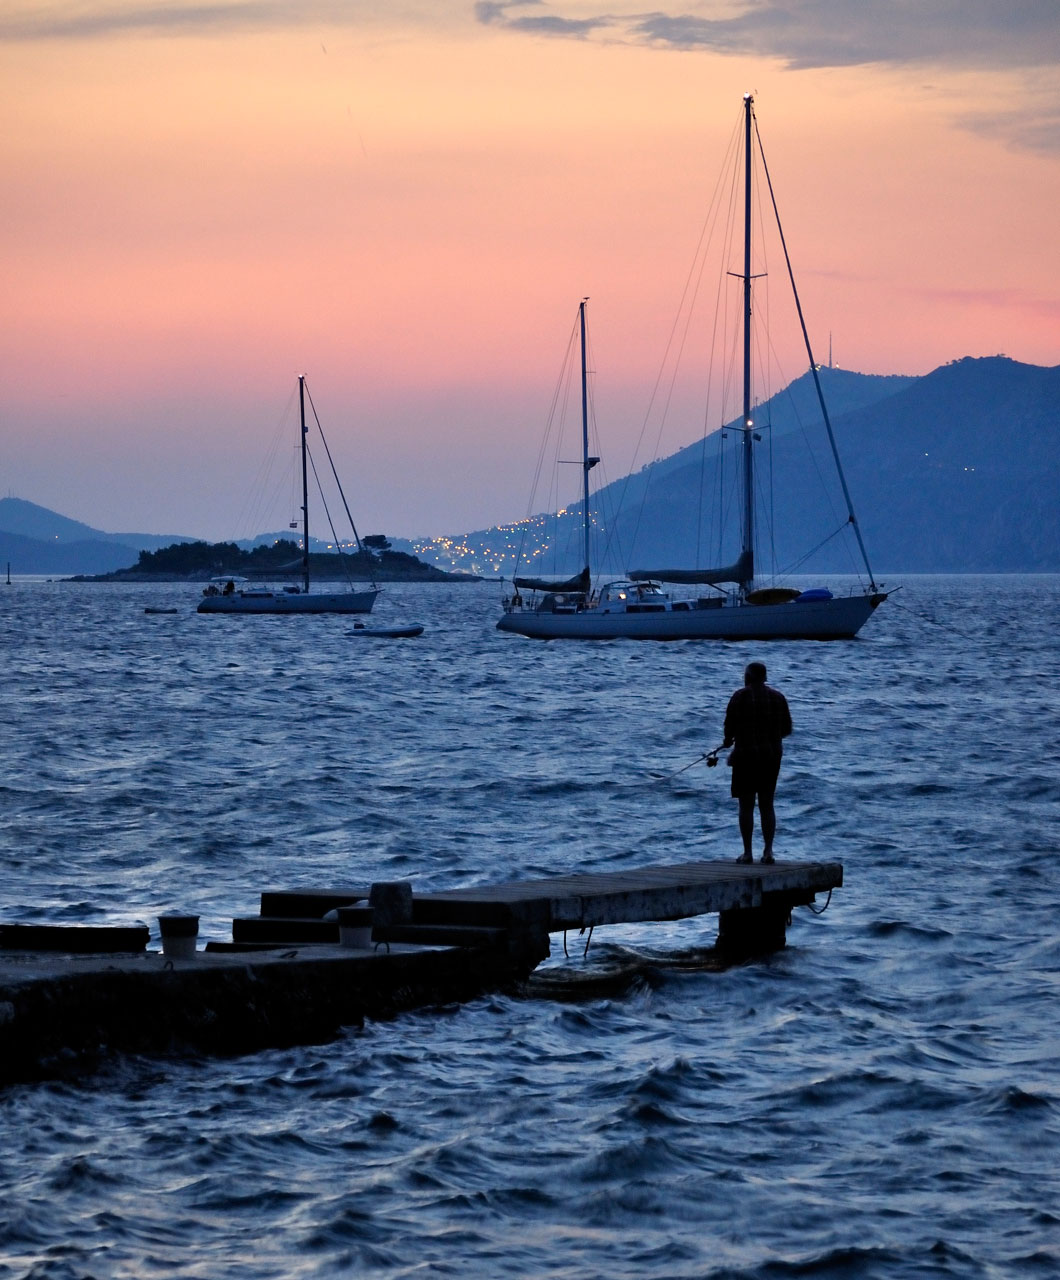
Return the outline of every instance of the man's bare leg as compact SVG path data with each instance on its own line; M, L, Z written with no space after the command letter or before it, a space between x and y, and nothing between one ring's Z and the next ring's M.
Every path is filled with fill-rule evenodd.
M772 797L767 798L759 796L759 808L764 844L762 861L768 863L773 861L773 844L776 828L776 819L774 805Z
M743 853L737 861L744 862L749 862L753 861L752 852L752 842L754 818L754 795L739 798L739 827L743 845Z

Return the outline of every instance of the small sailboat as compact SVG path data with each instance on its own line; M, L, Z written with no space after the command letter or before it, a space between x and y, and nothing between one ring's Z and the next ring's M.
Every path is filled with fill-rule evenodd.
M752 266L751 255L753 95L744 97L744 217L743 296L743 412L736 429L742 433L740 502L741 514L741 548L732 563L718 568L631 570L625 579L609 581L596 590L591 586L589 472L600 459L589 456L588 409L584 299L579 308L582 368L583 570L564 582L516 576L497 629L538 639L641 639L664 640L713 639L841 639L854 637L887 595L876 586L846 485L804 323L803 337L849 516L868 578L868 587L841 597L822 587L809 590L755 585L754 466L753 452L756 435L752 412L751 349ZM664 584L705 587L719 593L682 598L664 588Z
M213 582L205 589L197 611L206 614L365 614L371 612L380 590L375 585L365 588L355 587L351 581L343 591L312 591L310 577L307 424L305 410L305 379L301 374L298 379L302 494L302 553L300 567L301 585L290 584L278 589L255 586L238 586L234 575L221 586ZM346 506L356 545L360 551L362 546ZM321 438L330 463L331 457L321 429ZM345 507L345 499L336 474L335 480Z

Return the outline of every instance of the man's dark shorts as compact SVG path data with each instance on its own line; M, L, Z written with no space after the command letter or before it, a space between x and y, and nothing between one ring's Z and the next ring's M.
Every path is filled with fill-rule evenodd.
M775 752L733 751L732 760L731 796L735 798L753 798L757 795L760 799L772 800L776 787L781 763L781 753Z

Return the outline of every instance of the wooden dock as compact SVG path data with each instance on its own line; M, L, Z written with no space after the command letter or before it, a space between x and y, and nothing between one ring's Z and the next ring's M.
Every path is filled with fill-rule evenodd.
M147 949L148 929L33 925L0 925L0 1083L80 1069L105 1051L239 1053L277 1045L322 1042L348 1026L413 1008L464 1001L488 991L518 986L550 952L550 936L567 930L719 914L717 950L723 960L740 960L784 947L791 910L843 885L843 868L837 863L738 864L731 862L695 862L603 872L576 874L416 894L407 882L324 889L269 890L261 894L259 915L233 919L231 942L213 942L179 960ZM356 934L343 926L355 918L371 927Z

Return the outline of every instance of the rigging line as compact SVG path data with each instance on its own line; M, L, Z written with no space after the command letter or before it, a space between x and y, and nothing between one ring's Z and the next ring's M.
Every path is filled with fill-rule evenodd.
M762 314L763 320L754 327L754 340L760 386L754 400L753 417L757 425L759 411L766 405L772 405L774 360L770 358L776 354L772 336L772 301L769 247L766 231L766 219L760 183L754 183L755 215L759 234L754 239L758 259L754 289L754 310ZM777 568L775 502L776 490L772 422L772 408L770 407L769 422L757 427L756 434L768 431L768 490L755 470L762 492L762 521L767 526L772 582L776 582Z
M963 634L960 627L953 623L941 622L924 612L920 609L903 604L899 601L893 600L894 592L901 588L894 588L888 596L888 600L893 602L901 609L914 615L922 621L954 634Z
M845 522L830 533L800 558L781 572L781 576L793 574L825 545L840 534L848 527Z
M707 504L706 487L707 448L713 446L716 459L716 494L711 505L707 542L714 548L712 558L715 563L721 563L723 556L725 517L724 507L725 427L725 408L733 387L736 350L735 336L736 328L732 328L733 344L728 351L720 350L719 334L725 332L724 319L730 312L729 292L731 287L731 276L724 266L732 257L735 232L735 211L738 206L738 168L731 168L726 231L715 282L715 302L712 319L709 358L703 408L703 422L699 442L701 446L699 484L697 493L696 564L703 563L704 511ZM720 425L714 428L710 426L715 400L720 401ZM720 381L720 389L715 396L715 384Z
M701 436L703 451L701 455L698 520L696 549L698 558L702 551L702 513L705 495L705 466L707 443L715 435L720 467L724 452L722 434L724 426L710 429L711 407L715 397L715 377L720 376L722 387L721 397L724 402L726 374L723 366L719 376L717 369L718 336L724 310L722 283L727 281L727 275L716 280L715 301L712 323L710 351L703 408L703 426ZM718 520L717 564L722 562L723 530L720 493L715 510ZM723 257L723 262L729 257L727 252Z
M590 507L590 518L596 537L594 560L597 574L620 575L628 561L620 534L619 517L622 502L616 503L600 437L594 392L595 374L595 355L590 332L587 337L588 404L590 441L593 453L597 456L598 479L591 497L595 505Z
M783 380L786 384L783 394L787 397L787 403L795 420L800 435L804 443L807 457L812 465L819 483L821 496L827 504L833 519L840 520L840 514L833 499L833 488L827 482L819 461L804 418L795 397L790 390L791 379L784 373L784 366L774 345L770 342L770 351ZM862 569L855 558L849 544L845 542L844 550L850 562L851 571L862 579ZM844 523L844 528L848 528L850 523L848 518Z
M538 451L537 460L513 571L513 578L519 571L519 567L523 562L526 540L529 533L529 523L535 513L533 509L548 447L557 419L557 411L561 403L565 407L569 400L570 369L578 331L578 319L576 314L551 398L545 428ZM549 509L555 511L558 500L551 485L546 503Z
M796 422L799 435L804 443L807 457L818 479L821 495L833 519L839 522L839 527L797 561L795 568L804 564L824 545L839 533L849 529L850 520L842 517L833 500L833 493L827 482L816 452L805 421L800 413L794 396L788 395L788 402ZM862 567L853 556L849 541L844 541L843 549L850 563L850 570L862 581ZM794 572L794 568L781 570L781 574ZM769 444L772 451L772 438Z
M546 428L539 450L534 479L526 513L528 517L532 515L537 488L540 478L549 441L557 419L557 410L561 402L565 405L569 398L570 371L577 333L577 318L572 326L556 383L554 387L546 421Z
M773 556L771 571L774 581L776 576L774 532L770 516L774 489L772 470L768 478L768 489L757 463L754 468L754 493L756 542L760 541L760 530L763 525L768 526L770 550ZM752 328L753 358L752 385L759 381L768 393L769 381L768 371L770 365L768 350L771 340L767 315L765 324L755 324ZM760 394L754 393L751 401L752 439L762 436L758 421L758 411L762 406L763 400ZM760 261L758 277L765 275L766 264ZM757 287L752 309L757 312ZM756 369L760 376L755 380L754 373ZM756 558L755 567L759 567Z
M849 522L853 526L869 579L871 589L876 591L876 585L854 510L821 386L819 375L794 277L791 263L760 135L758 130L757 119L752 112L759 151L777 225L780 240L795 300L798 315L813 378L816 387L834 458L848 510Z
M720 218L724 180L729 175L729 191L730 223L734 184L733 157L738 154L740 129L739 121L730 138L707 210L660 364L618 505L620 510L624 509L626 495L659 391L678 329L684 314L684 326L664 406L661 412L655 447L656 460L677 377L677 373L691 323L694 306L706 267L707 254ZM632 536L632 547L636 545L641 518L654 475L649 468ZM719 289L716 293L715 340L717 325L717 309L720 293ZM728 254L723 251L723 260ZM688 301L691 290L692 300Z
M700 244L697 253L700 266L691 300L688 305L685 323L660 419L653 457L658 461L662 436L672 403L680 365L691 328L694 311L706 269L709 244L713 239L721 210L719 195L722 179L726 173L730 175L725 230L714 283L714 305L711 322L709 356L704 391L702 428L698 442L701 446L697 495L695 551L697 565L703 563L703 520L707 444L714 433L710 428L711 406L715 396L715 378L719 376L722 384L720 399L725 401L734 376L735 340L726 365L723 354L720 375L717 370L719 338L723 317L729 310L724 301L730 278L724 264L732 257L736 223L735 212L739 206L739 127L733 134L712 203L712 223L707 245ZM635 522L633 541L635 545L655 472L650 469ZM722 557L722 531L719 519L717 559ZM682 306L688 291L687 284Z
M738 424L723 422L720 430L723 441L728 441L730 428L735 432L732 443L723 446L722 466L719 472L718 538L717 549L718 564L724 560L725 530L731 520L731 511L739 509L741 468L739 461L731 468L731 475L726 488L725 473L725 460L739 454L741 447ZM731 335L724 372L723 406L731 401L738 383L737 371L740 361L740 324L735 320L742 311L742 283L738 287L731 273L726 273L725 285L727 293L726 311L734 318L728 329Z
M363 547L357 531L340 481L309 389L305 387L306 394L310 404L315 422L328 459L330 469L345 509L359 554L363 553ZM338 541L333 527L332 532L338 546ZM318 477L317 482L319 487L320 483ZM323 493L321 497L323 502Z
M776 544L775 489L774 439L772 425L772 409L770 408L768 431L768 455L770 480L769 503L770 548L775 583L777 561ZM772 396L767 403L772 404Z
M312 453L307 444L306 453L313 475L319 497L326 516L332 537L347 584L352 590L353 580L347 562L347 557L342 550L332 519ZM305 554L309 556L309 549L307 545Z
M605 566L613 564L616 559L623 559L618 533L617 513L609 489L608 471L604 458L604 451L601 444L594 393L595 369L595 355L591 334L587 334L587 378L589 429L590 444L598 462L594 465L599 468L597 485L591 496L596 506L590 506L590 523L595 533L595 552L593 559L597 567L597 572L612 573Z
M277 422L266 453L258 467L235 525L237 532L250 539L262 532L262 528L276 504L281 487L287 484L286 467L278 479L274 478L273 473L282 442L288 437L292 412L297 398L297 384L289 396L285 407Z
M829 507L834 518L839 519L839 514L832 499L832 494L817 459L813 444L810 438L805 420L800 412L795 397L788 391L787 400L805 445L808 456L812 463L820 484L822 494ZM784 370L775 347L770 342L770 347L779 369Z
M728 318L729 345L724 355L722 416L726 411L724 406L732 402L740 385L739 370L742 346L740 317L743 309L742 282L738 285L733 273L725 272L726 308ZM742 448L737 421L739 415L735 413L733 422L722 426L724 438L729 439L727 432L732 427L735 431L734 441L727 452L738 457L729 482L728 503L722 493L722 520L719 526L718 552L719 562L723 559L724 531L730 520L730 511L739 509L742 467L738 458ZM735 206L731 218L735 235L736 210ZM734 251L730 245L728 257Z
M726 437L723 428L720 433L717 469L715 508L717 523L717 558L715 563L722 564L721 552L723 541L723 534L725 514L724 498L725 494L724 484L725 468L727 453Z
M705 433L700 440L700 454L699 481L697 491L696 526L696 533L695 548L696 552L695 563L698 565L703 563L703 550L702 546L703 528L703 517L706 482L706 455L707 437Z
M586 324L585 412L586 416L585 432L586 450L590 441L595 442L597 459L601 456L598 425L596 417L594 388L596 367L592 336ZM578 558L588 560L587 567L591 567L592 559L600 559L600 542L602 527L602 507L598 489L589 493L589 476L582 463L582 504L585 508L582 518L588 525L593 536L594 547L585 554L586 549L583 542L583 555ZM595 499L595 512L590 499Z
M734 170L730 188L727 240L721 258L715 291L715 302L712 320L711 342L703 411L696 534L696 564L703 564L703 514L706 492L705 478L707 444L712 435L716 435L719 475L719 490L713 515L718 516L716 563L721 563L723 558L724 522L722 511L723 493L721 482L724 459L724 407L721 414L723 424L713 431L709 428L713 400L720 331L722 324L722 318L728 309L724 302L725 293L731 278L723 265L731 258L735 227L735 212L738 202L738 172ZM734 365L736 348L734 327L734 340L727 366L723 354L720 378L722 385L720 397L724 406L734 377Z
M555 429L553 456L551 460L548 506L551 525L552 572L561 574L571 555L572 544L580 539L582 534L581 521L561 492L565 492L561 479L562 453L565 449L565 433L569 428L571 403L576 375L574 354L579 340L576 328L564 369L566 376L562 385L558 415L552 425ZM580 440L576 451L580 452ZM575 553L575 559L581 558Z

